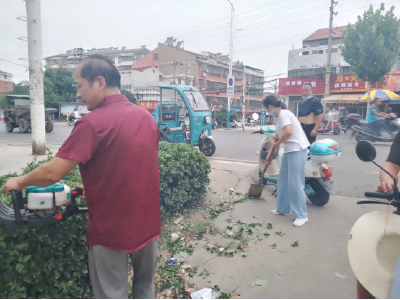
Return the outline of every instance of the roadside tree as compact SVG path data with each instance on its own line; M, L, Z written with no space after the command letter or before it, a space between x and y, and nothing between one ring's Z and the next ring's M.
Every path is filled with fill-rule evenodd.
M374 11L372 5L362 16L358 16L358 21L353 25L349 24L343 35L344 47L341 48L343 57L350 65L355 75L359 78L368 83L368 110L370 103L370 88L372 84L381 83L385 83L385 76L389 73L399 57L400 49L400 30L398 18L395 16L393 5L386 13L383 2L378 10Z

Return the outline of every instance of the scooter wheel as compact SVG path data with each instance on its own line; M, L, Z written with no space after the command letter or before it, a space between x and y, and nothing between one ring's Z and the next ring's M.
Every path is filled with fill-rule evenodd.
M307 182L311 187L314 191L315 194L312 196L308 196L309 200L315 205L319 206L323 206L327 204L329 202L330 194L322 187L318 181L318 180L312 178L307 181Z
M339 135L340 133L340 129L337 127L335 127L333 131L334 136L335 135Z

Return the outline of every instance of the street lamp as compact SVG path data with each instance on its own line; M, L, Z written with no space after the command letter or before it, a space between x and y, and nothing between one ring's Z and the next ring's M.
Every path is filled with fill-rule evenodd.
M231 0L227 0L231 6L231 17L230 36L230 46L229 65L229 77L233 76L232 75L232 65L233 47L233 23L234 13L235 13L233 5L230 1ZM228 100L227 119L227 129L230 129L230 103L231 97L228 96Z

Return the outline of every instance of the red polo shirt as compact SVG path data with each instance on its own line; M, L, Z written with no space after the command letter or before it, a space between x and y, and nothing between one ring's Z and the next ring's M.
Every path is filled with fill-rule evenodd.
M87 234L87 245L101 245L120 252L134 252L159 236L161 232L160 201L160 180L158 160L158 152L159 132L155 121L149 112L129 102L123 94L106 97L99 107L76 122L75 127L56 155L58 157L79 161L79 166L85 190L89 212Z

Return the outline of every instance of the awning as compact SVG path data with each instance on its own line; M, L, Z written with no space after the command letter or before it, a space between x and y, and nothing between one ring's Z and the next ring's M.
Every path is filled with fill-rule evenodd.
M334 94L322 99L322 103L325 104L333 103L348 104L361 104L358 98L362 96L364 94Z

